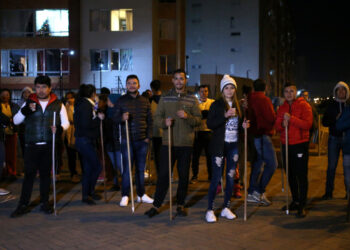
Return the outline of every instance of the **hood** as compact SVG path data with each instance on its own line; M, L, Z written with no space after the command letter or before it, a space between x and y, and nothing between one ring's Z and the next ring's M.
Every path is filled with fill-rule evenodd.
M345 82L341 81L337 83L333 90L333 95L336 101L341 102L346 102L349 98L349 87ZM344 87L346 90L346 98L344 99L338 99L336 95L336 90L340 87Z

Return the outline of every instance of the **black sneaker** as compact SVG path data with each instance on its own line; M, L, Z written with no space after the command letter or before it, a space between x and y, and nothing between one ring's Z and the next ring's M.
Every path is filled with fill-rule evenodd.
M102 198L102 196L98 194L95 193L91 195L91 198L94 200L101 200Z
M25 214L30 212L30 211L27 205L18 205L18 206L15 211L11 213L10 217L12 218L16 218L21 216Z
M306 217L306 212L303 206L301 206L298 210L297 214L296 215L297 218L302 218Z
M159 214L158 210L154 207L150 208L152 209L147 210L144 214L148 216L150 218L154 217L155 215Z
M185 206L178 206L176 210L177 212L177 216L183 217L187 216L187 212L185 208L183 207Z
M96 205L96 203L93 199L89 197L89 198L82 199L82 202L87 204L88 205Z
M46 203L42 203L40 209L40 211L44 212L46 214L52 214L54 211L52 206L47 202Z
M197 176L193 176L190 181L190 184L196 184L198 181L198 177Z
M324 194L322 197L322 200L331 200L333 198L332 195L333 194L326 194L328 193Z
M298 203L297 203L293 201L292 201L289 206L289 208L288 206L289 211L294 211L298 210L299 206ZM287 207L286 205L282 207L282 211L286 211Z

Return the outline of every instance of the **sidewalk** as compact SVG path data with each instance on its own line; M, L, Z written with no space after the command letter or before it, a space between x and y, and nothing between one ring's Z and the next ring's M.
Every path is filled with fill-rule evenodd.
M9 218L10 213L15 209L20 193L22 178L6 186L16 198L3 203L5 197L0 197L0 249L158 249L314 249L350 249L350 223L346 223L346 205L342 167L338 167L335 184L334 199L329 201L324 201L320 199L324 192L326 173L326 156L310 156L309 165L309 200L307 217L303 219L297 219L293 213L287 215L279 209L285 204L285 194L281 190L281 170L277 169L267 189L267 194L273 203L270 207L260 207L253 205L248 205L248 221L243 221L243 199L232 199L232 208L238 216L236 220L230 221L218 217L218 222L214 224L207 224L204 217L207 205L207 192L209 185L205 177L204 157L201 161L199 182L189 186L189 193L187 199L187 204L189 213L188 217L182 218L176 217L174 221L169 222L169 214L168 203L159 215L150 219L143 214L152 205L135 203L136 209L135 214L131 213L130 207L122 208L118 206L120 199L120 192L108 192L108 200L106 204L102 199L96 206L89 206L81 204L81 184L71 184L68 180L57 183L58 203L58 216L43 214L39 212L38 187L38 180L35 184L32 200L34 204L31 213L16 219ZM219 208L223 201L223 196L219 193L215 205ZM153 195L156 187L151 185L146 188L147 193ZM176 174L172 193L176 195ZM99 185L98 189L102 191L104 185Z

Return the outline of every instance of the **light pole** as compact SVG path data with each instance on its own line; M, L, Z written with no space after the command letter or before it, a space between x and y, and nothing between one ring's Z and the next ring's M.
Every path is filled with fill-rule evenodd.
M101 56L98 60L99 67L100 71L100 91L102 87L102 74L103 62L101 58Z

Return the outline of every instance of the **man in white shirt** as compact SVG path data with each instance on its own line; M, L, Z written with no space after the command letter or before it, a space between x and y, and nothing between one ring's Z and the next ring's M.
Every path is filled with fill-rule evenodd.
M11 215L12 219L30 212L28 207L33 187L33 184L37 171L39 171L40 179L40 199L41 205L40 210L48 215L54 211L49 203L50 177L52 156L52 134L56 132L60 125L65 130L69 127L69 123L65 107L55 94L51 92L51 79L47 76L37 76L34 83L36 93L30 95L27 101L22 105L21 109L14 117L14 124L17 125L23 122L26 124L25 131L25 146L24 165L25 173L20 200L17 208ZM53 126L54 113L56 116L56 126Z
M209 143L211 139L211 130L209 130L206 123L208 114L211 104L216 100L208 98L209 93L209 89L208 85L200 85L199 88L199 108L201 112L202 117L201 124L195 134L194 146L193 147L192 169L192 173L191 184L195 184L198 180L199 164L199 160L201 153L204 147L205 153L207 166L208 180L212 179L211 178L211 160L209 152Z

